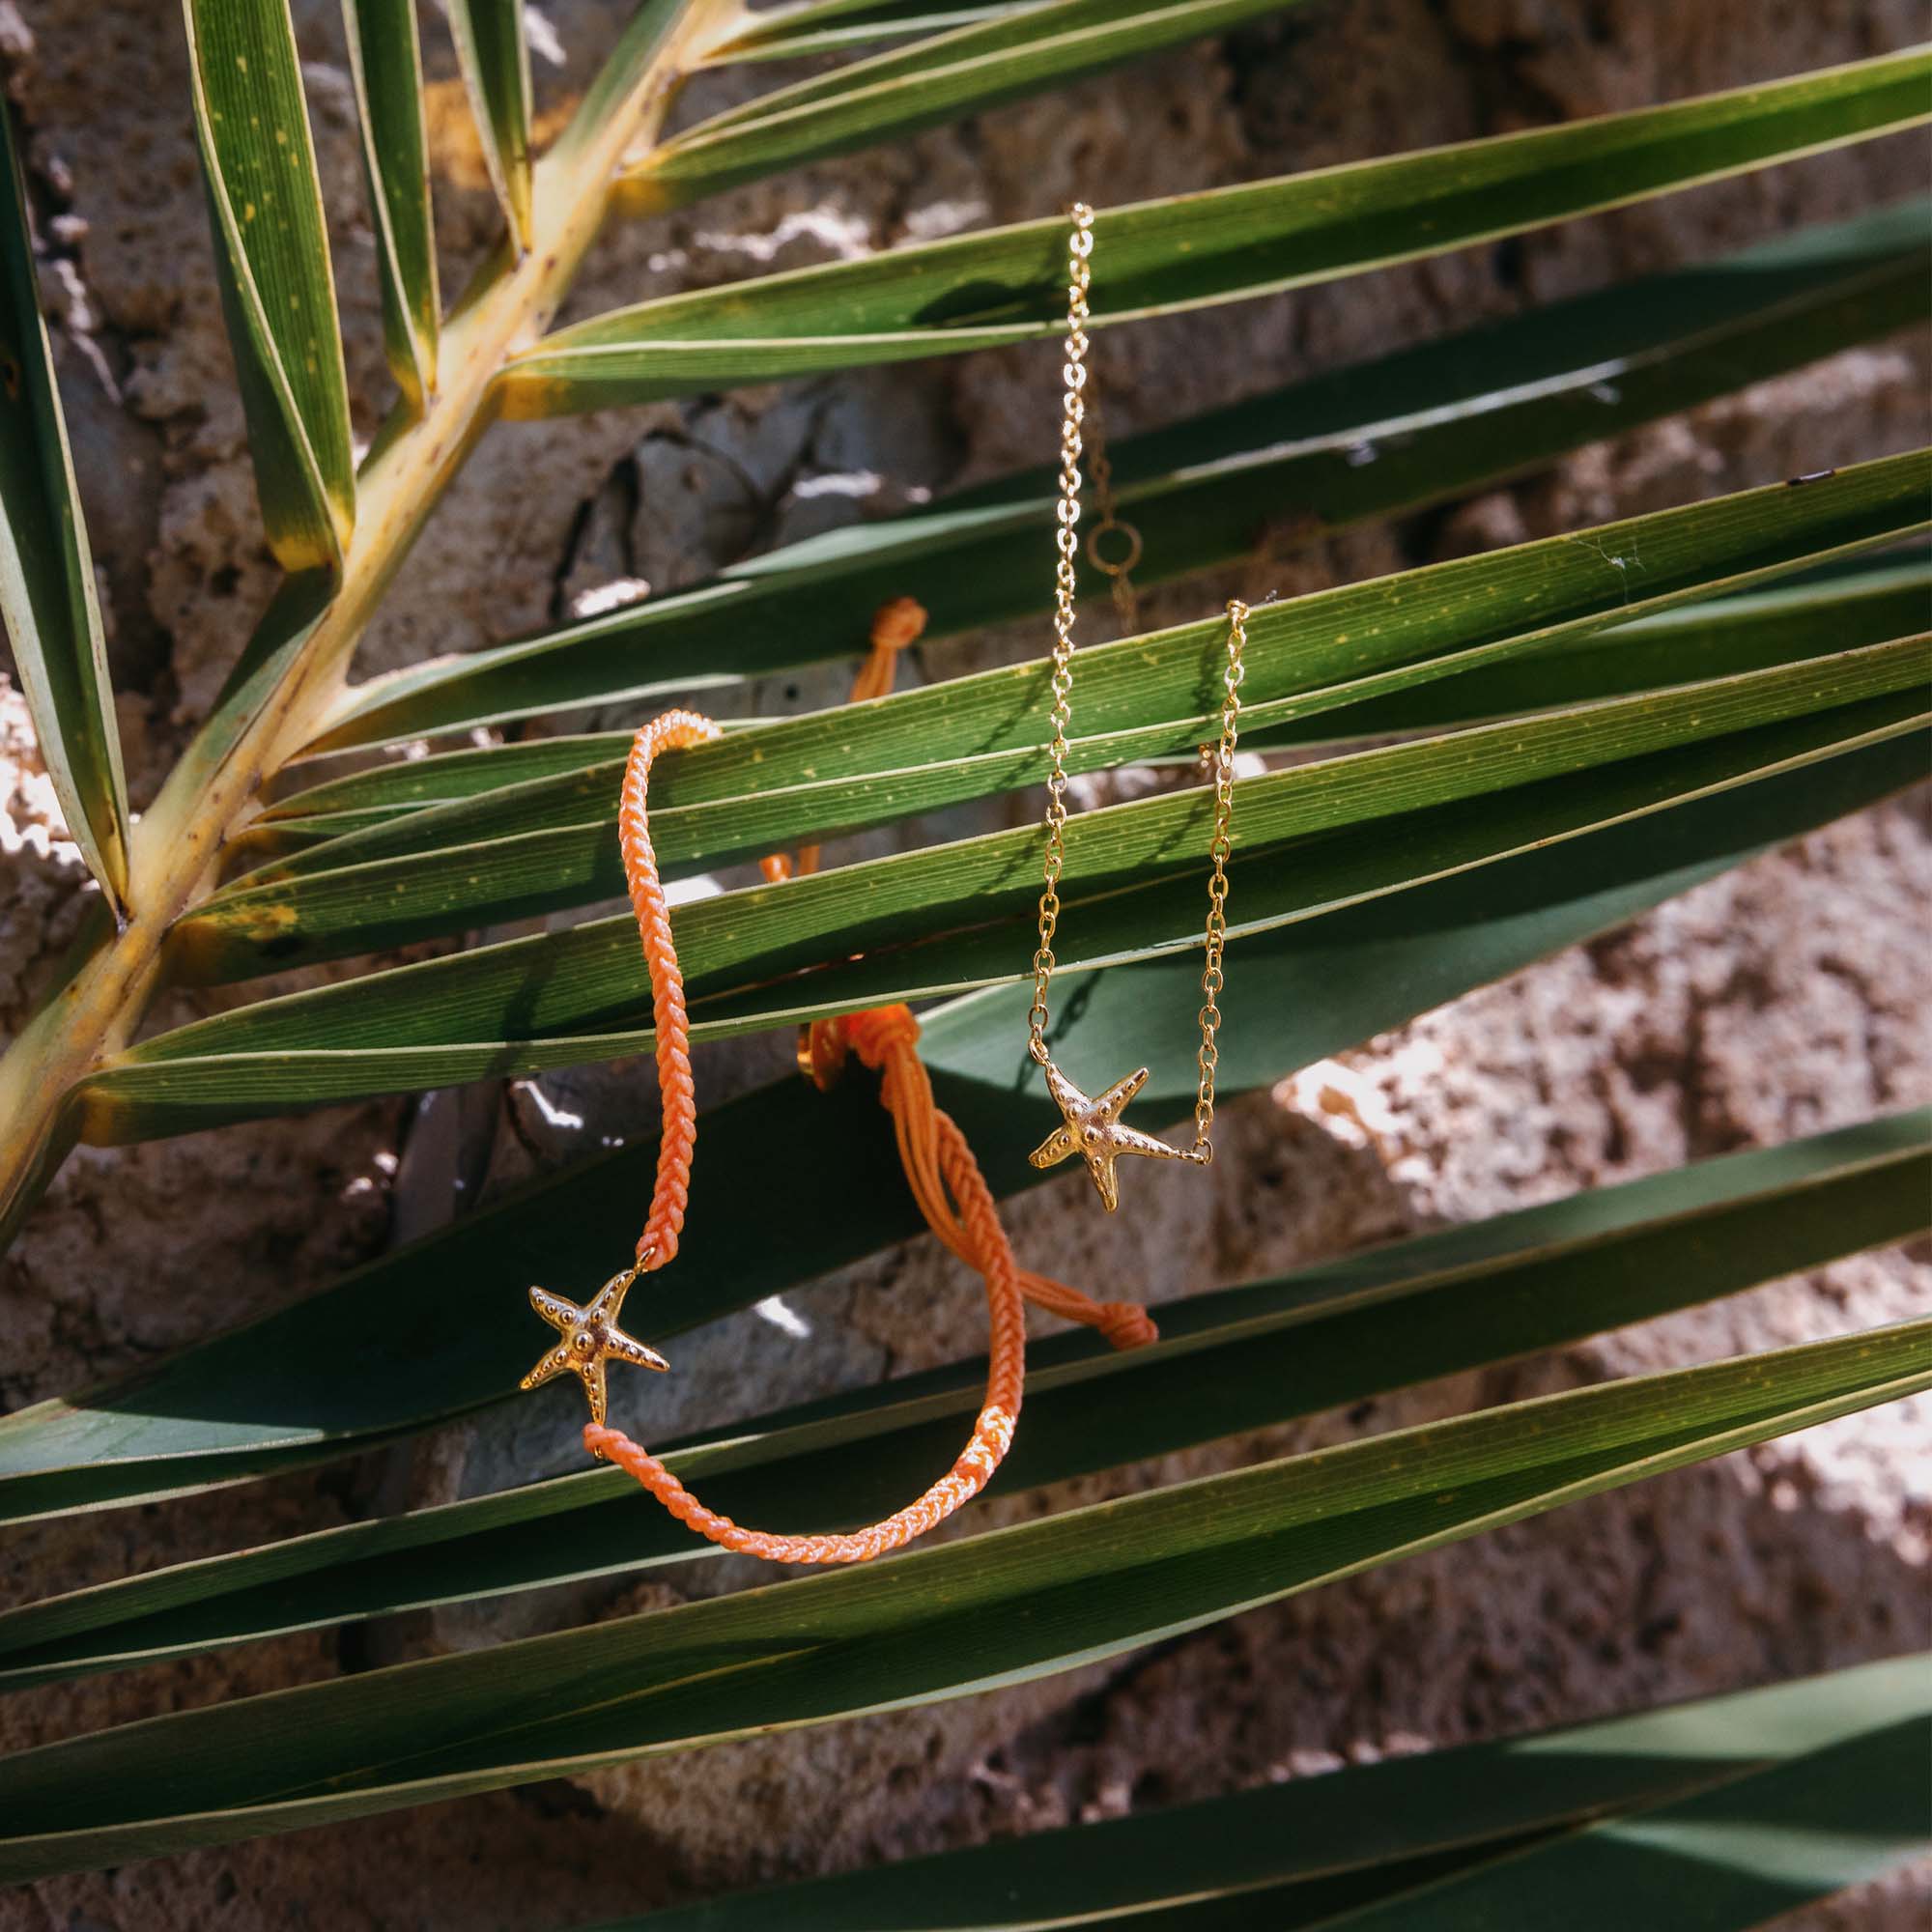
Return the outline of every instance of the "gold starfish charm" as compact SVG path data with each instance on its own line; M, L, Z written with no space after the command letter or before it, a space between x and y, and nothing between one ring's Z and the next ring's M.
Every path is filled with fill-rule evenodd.
M527 1291L534 1310L564 1337L561 1344L550 1350L521 1381L523 1390L532 1389L564 1372L573 1372L582 1380L593 1422L604 1425L607 1409L606 1364L610 1358L664 1372L670 1366L662 1356L625 1332L616 1324L624 1296L648 1264L649 1253L639 1263L609 1279L585 1307L533 1286Z
M1091 1099L1048 1060L1041 1063L1048 1088L1065 1122L1028 1156L1034 1167L1046 1170L1078 1151L1082 1154L1107 1211L1116 1211L1119 1202L1115 1161L1122 1153L1205 1164L1202 1153L1179 1148L1120 1123L1121 1113L1150 1078L1148 1067L1142 1067Z

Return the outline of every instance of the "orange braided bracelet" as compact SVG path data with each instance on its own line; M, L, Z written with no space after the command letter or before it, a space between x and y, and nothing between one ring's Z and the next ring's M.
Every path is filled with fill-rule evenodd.
M978 1163L956 1123L935 1105L928 1076L917 1053L918 1020L899 1004L815 1024L804 1058L821 1085L833 1078L848 1048L881 1076L881 1100L891 1115L908 1182L926 1221L948 1249L980 1270L986 1285L991 1331L986 1392L970 1438L951 1469L903 1510L851 1534L785 1535L749 1529L703 1506L664 1463L605 1419L604 1363L608 1357L663 1369L665 1361L615 1325L624 1294L639 1275L663 1267L675 1255L686 1210L696 1122L683 981L647 825L648 776L658 753L710 742L721 734L715 723L692 711L674 709L638 730L627 762L619 812L620 846L652 989L656 1058L662 1095L661 1146L652 1199L632 1269L612 1279L584 1309L532 1288L532 1304L565 1337L524 1380L527 1388L569 1369L583 1378L593 1414L582 1435L587 1450L624 1469L692 1529L725 1548L785 1563L860 1562L903 1546L940 1522L983 1489L1010 1445L1022 1400L1025 1300L1098 1328L1121 1349L1151 1342L1158 1333L1145 1310L1132 1303L1098 1303L1072 1287L1019 1269ZM895 653L923 628L924 612L909 599L885 606L873 622L873 652L853 692L857 699L890 690ZM763 865L769 879L792 876L792 863L780 856ZM816 848L801 853L799 870L815 869Z

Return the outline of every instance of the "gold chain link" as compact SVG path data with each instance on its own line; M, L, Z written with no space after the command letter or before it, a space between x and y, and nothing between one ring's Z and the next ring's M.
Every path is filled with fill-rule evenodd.
M1047 1065L1048 994L1056 963L1053 947L1061 906L1058 889L1064 867L1074 621L1084 426L1087 430L1100 519L1087 542L1088 557L1112 580L1115 606L1127 632L1136 624L1137 603L1129 573L1141 555L1142 540L1136 527L1118 519L1100 430L1098 405L1087 398L1093 210L1077 202L1070 211L1067 320L1065 345L1062 455L1057 514L1050 761L1043 887L1038 909L1038 942L1034 960L1034 996L1029 1018L1029 1054L1038 1065ZM1203 753L1209 759L1215 793L1208 913L1206 927L1194 1160L1210 1161L1222 989L1228 861L1231 856L1234 779L1249 606L1235 598L1226 605L1229 621L1220 742ZM1125 532L1125 549L1118 557L1102 554L1100 539L1116 531Z
M1201 983L1205 1001L1200 1012L1199 1086L1195 1113L1195 1154L1205 1162L1213 1156L1209 1134L1213 1118L1218 1057L1217 1033L1222 1019L1217 997L1224 988L1223 956L1228 882L1226 868L1232 850L1233 792L1248 607L1239 599L1231 599L1226 606L1229 621L1221 734L1212 753L1212 772L1215 790L1214 830L1210 850L1209 908L1206 924L1206 956Z
M1062 426L1062 462L1057 511L1051 739L1043 889L1038 907L1038 941L1034 962L1035 988L1029 1025L1029 1053L1042 1066L1049 1058L1045 1036L1048 1019L1047 995L1056 963L1052 948L1060 910L1058 888L1064 862L1067 748L1075 611L1077 526L1080 513L1082 435L1086 364L1093 210L1077 202L1070 212L1072 225L1068 247L1068 297L1064 369L1065 394Z

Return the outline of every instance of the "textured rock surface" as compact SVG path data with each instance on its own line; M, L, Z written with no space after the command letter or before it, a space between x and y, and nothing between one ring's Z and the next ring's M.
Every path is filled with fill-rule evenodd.
M0 1928L568 1925L710 1889L1101 1816L1356 1760L1776 1678L1926 1641L1925 1403L1848 1421L1240 1619L1146 1657L1020 1690L266 1843L46 1883L0 1900ZM1923 930L1932 841L1924 807L1895 806L1835 828L1239 1107L1212 1175L1140 1174L1136 1215L1105 1224L1063 1182L1015 1208L1014 1235L1036 1266L1143 1283L1156 1299L1739 1147L1772 1142L1932 1096ZM1034 213L1080 193L1114 202L1623 106L1901 45L1920 23L1905 0L1687 8L1651 0L1352 0L864 156L614 232L593 256L572 312ZM131 783L138 805L204 710L271 583L213 292L173 8L163 0L0 3L0 43L50 233L49 301L108 610ZM1050 440L1051 361L1018 353L493 434L438 514L366 644L369 670L503 638L626 580L669 589L751 549L1041 457ZM449 1212L454 1179L497 1184L598 1134L649 1131L635 1074L587 1071L415 1115L386 1104L74 1160L0 1269L0 1402L59 1394L311 1291L386 1239ZM1921 149L1894 140L1409 270L1101 338L1096 358L1118 421L1148 425L1452 326L1848 210L1915 184ZM1232 588L1289 592L1900 447L1926 435L1922 343L1879 344L1584 454L1520 488L1160 596L1154 616L1191 615ZM568 1457L563 1408L526 1405L415 1451L221 1495L11 1531L0 1547L0 1602L479 1488ZM1611 1375L1839 1332L1922 1308L1932 1264L1918 1252L1881 1254L1547 1358L1062 1492L1058 1503ZM687 1339L658 1430L700 1420L721 1384L775 1400L949 1357L977 1345L979 1300L928 1244L876 1259L793 1299L810 1340L753 1315ZM741 1581L717 1562L658 1574L646 1590L548 1596L36 1691L0 1705L3 1747ZM82 886L9 690L0 709L0 1030L15 1027L75 920ZM333 6L298 5L361 435L383 392L373 261ZM488 238L491 208L434 17L426 18L446 288ZM572 59L538 72L547 110L568 98L619 12L586 3L547 9ZM1920 1871L1807 1917L1814 1926L1914 1924L1932 1884ZM914 674L942 675L1037 644L1003 636L920 652ZM828 701L845 675L832 668L747 693L762 711ZM707 1056L706 1097L771 1073L776 1047ZM1321 1088L1346 1088L1355 1115L1323 1111Z

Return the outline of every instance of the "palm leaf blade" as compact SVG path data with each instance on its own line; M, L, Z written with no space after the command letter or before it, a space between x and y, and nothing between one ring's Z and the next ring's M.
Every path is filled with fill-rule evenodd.
M593 1157L464 1219L447 1232L367 1266L265 1323L189 1350L135 1384L41 1405L0 1421L0 1509L13 1518L171 1492L368 1444L497 1399L527 1362L527 1282L598 1281L635 1237L638 1203L650 1184L656 1151L635 1146ZM1750 855L1913 782L1923 774L1921 747L1887 743L1520 854L1249 941L1236 957L1242 997L1274 1016L1268 1029L1231 1029L1221 1054L1221 1093L1248 1092L1563 946L1608 929ZM652 1340L739 1308L921 1232L881 1111L858 1080L821 1095L793 1079L706 1112L675 1300L665 1302ZM1077 1064L1145 1060L1144 1119L1176 1120L1193 1104L1199 968L1179 956L1127 968L1066 975L1055 1048ZM966 1131L997 1196L1043 1182L1026 1159L1038 1126L1012 1099L1030 986L973 994L924 1015L922 1047L940 1102ZM740 1172L777 1143L798 1151L763 1180L772 1213L794 1232L779 1246L736 1208ZM469 1318L458 1332L435 1323L439 1380L426 1392L419 1365L433 1330L397 1321L397 1309L428 1311L450 1279L469 1284ZM329 1056L265 1056L262 1085L323 1077ZM181 1097L128 1105L130 1118L151 1132L180 1122ZM854 1207L837 1218L814 1211L835 1188ZM240 1068L217 1063L214 1078L232 1095Z
M1553 1908L1567 1925L1618 1928L1644 1921L1667 1924L1693 1884L1698 1924L1715 1932L1743 1931L1886 1872L1932 1848L1919 1793L1932 1725L1914 1692L1905 1691L1902 1706L1914 1715L1886 1714L1863 1732L1699 1791L1590 1824L1579 1833L1439 1880L1411 1894L1370 1904L1324 1921L1338 1932L1393 1932L1425 1924L1434 1932L1473 1932L1502 1924L1537 1923Z
M440 306L431 209L419 44L413 4L343 0L351 71L356 94L372 217L378 239L385 350L390 368L406 399L418 413L435 388Z
M620 176L618 194L632 213L656 212L811 161L898 138L1188 41L1221 33L1262 14L1282 11L1296 0L1049 0L1047 4L933 36L911 48L805 80L713 117L665 142Z
M930 0L809 0L804 4L748 14L713 57L718 64L769 60L783 60L882 41L933 33L1017 12L1040 0L947 0L936 8Z
M1925 119L1932 56L1920 48L1764 86L1579 123L1106 211L1094 222L1097 277L1092 323L1098 326L1245 298L1427 256L1906 128ZM1054 218L637 305L562 330L509 362L501 387L505 413L531 418L863 364L965 352L1048 336L1064 327L1064 223Z
M1112 451L1124 510L1140 524L1148 549L1138 575L1150 584L1234 560L1289 503L1310 514L1279 538L1286 546L1494 481L1578 446L1924 317L1932 305L1926 203L1912 202L1696 267L1649 277L1313 379L1198 420L1121 441ZM953 497L939 509L797 545L735 568L709 583L532 639L401 671L357 688L319 748L412 738L657 692L668 693L853 652L860 614L908 593L927 609L932 639L1044 611L1036 560L1050 544L1052 478L1043 471ZM1090 569L1082 592L1105 587Z
M1191 1299L1162 1311L1163 1343L1121 1357L1080 1334L1032 1348L1025 1426L1000 1478L1008 1490L1047 1484L1240 1433L1668 1312L1921 1230L1932 1169L1932 1114L1920 1111L1759 1152L1745 1153L1410 1240L1283 1279ZM691 1558L694 1544L670 1519L638 1508L627 1480L601 1470L131 1577L0 1613L0 1686L28 1684L356 1618ZM814 1530L867 1520L895 1507L907 1471L944 1464L983 1383L984 1363L975 1361L731 1428L666 1452L683 1478L736 1519Z
M520 252L529 247L532 231L531 84L523 0L448 0L448 17L487 169Z
M1339 707L1354 716L1444 676L1495 675L1528 653L1531 677L1546 669L1548 647L1804 556L1804 546L1889 539L1920 522L1931 469L1907 458L1841 492L1760 492L1359 584L1256 611L1249 622L1243 732L1251 744ZM183 972L242 976L313 953L344 952L611 896L622 891L614 809L627 741L615 735L541 753L577 768L343 835L243 876L191 915L177 934ZM1036 662L737 733L668 768L656 786L653 843L672 869L722 863L1025 786L1045 769L1044 668ZM1211 622L1082 651L1080 708L1066 768L1077 773L1191 750L1214 731L1203 668L1219 639ZM1293 781L1338 797L1350 778L1429 755L1412 749L1322 768ZM1769 650L1742 654L1766 674L1808 655L1805 640L1773 625ZM1916 622L1923 611L1912 579L1876 601L1872 613ZM1709 680L1674 633L1653 651L1677 667L1660 684ZM1359 801L1364 815L1423 802L1393 791ZM1835 627L1809 639L1809 650L1853 639ZM1607 681L1640 690L1615 661ZM351 803L386 781L377 773Z
M1334 744L1518 716L1627 692L1666 689L1694 679L1794 663L1815 651L1823 638L1848 648L1908 635L1921 622L1932 593L1932 553L1902 560L1890 554L1802 581L1664 611L1499 663L1290 723L1248 739L1250 748Z
M1533 1838L1523 1861L1546 1859L1565 1872L1633 1819L1635 1837L1702 1827L1701 1809L1758 1825L1783 1818L1794 1791L1864 1803L1873 1817L1908 1800L1917 1780L1897 1759L1900 1731L1923 1735L1927 1658L1920 1655L1620 1718L1294 1778L1194 1804L1152 1810L660 1912L604 1928L610 1932L761 1932L802 1924L838 1925L845 1932L1000 1932L1019 1901L1035 1923L1106 1913L1105 1922L1158 1932L1192 1924L1195 1908L1211 1902L1277 1926L1460 1923L1417 1915L1462 1903L1449 1884L1418 1895L1419 1865L1432 1861L1467 1874L1468 1896L1503 1903L1516 1880L1495 1856ZM1623 1926L1644 1917L1616 1872L1608 1885L1572 1884L1547 1919L1495 1910L1485 1925L1586 1922L1591 1912ZM1738 1901L1754 1918L1712 1917L1712 1932L1759 1923L1763 1899ZM1911 1838L1905 1832L1863 1833L1880 1861ZM1389 1897L1389 1919L1333 1915ZM1804 1842L1804 1817L1789 1818L1787 1845ZM1582 1835L1548 1836L1561 1826L1583 1826Z
M247 420L264 522L276 557L291 572L337 566L355 518L355 487L345 374L319 184L293 33L284 0L185 0L192 70L195 121L215 242L220 290Z
M0 613L32 716L38 746L71 836L117 913L126 906L128 809L94 571L39 294L23 175L10 122L0 138Z
M1921 620L1932 591L1932 554L1897 561L1887 555L1816 579L1689 605L1558 639L1550 646L1356 703L1321 710L1265 732L1243 732L1244 746L1326 745L1466 724L1788 663L1815 653L1822 637L1846 649L1908 635ZM249 876L256 882L327 868L353 852L370 858L471 842L509 831L583 822L583 801L601 797L588 781L602 767L613 781L631 734L619 731L528 740L391 762L317 783L273 805L234 843L294 864L266 866ZM446 837L457 816L429 819L432 810L469 807L462 837ZM359 838L382 829L383 841Z
M972 1691L1114 1656L1312 1586L1932 1386L1932 1321L1574 1391L1124 1499L905 1555L892 1562L556 1634L180 1714L15 1754L0 1767L0 1873L13 1881L514 1784L576 1768Z
M574 115L558 137L550 156L561 165L576 159L619 118L633 118L640 91L653 86L653 69L669 34L679 29L688 16L687 0L639 0L619 39L584 94Z

